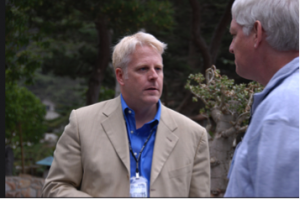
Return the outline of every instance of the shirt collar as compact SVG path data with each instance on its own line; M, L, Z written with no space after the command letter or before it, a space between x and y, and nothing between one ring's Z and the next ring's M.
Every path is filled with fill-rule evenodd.
M131 111L133 114L134 116L134 111L129 107L128 106L125 101L122 95L123 94L120 94L122 109L124 116L127 114L125 114L127 109L131 110ZM155 116L152 121L148 122L151 123L156 120L159 122L161 114L161 102L159 99L157 104L158 106L157 112Z
M285 78L289 76L297 70L299 70L299 57L296 57L291 61L285 65L285 66L278 70L268 83L265 88L261 92L254 94L254 96L252 108L252 112L253 114L256 108L260 103L268 94L271 90L278 86Z

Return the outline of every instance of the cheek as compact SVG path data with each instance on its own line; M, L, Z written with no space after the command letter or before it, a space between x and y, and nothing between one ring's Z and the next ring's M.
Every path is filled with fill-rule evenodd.
M162 70L159 75L159 76L162 80L164 78L164 74Z
M160 75L158 80L160 84L163 84L164 75L162 75L164 74Z

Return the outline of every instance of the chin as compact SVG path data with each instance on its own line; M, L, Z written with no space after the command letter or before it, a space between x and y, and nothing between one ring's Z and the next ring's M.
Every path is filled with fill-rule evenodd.
M236 73L241 77L245 78L245 75L243 71L242 72L237 64L236 66Z
M250 77L250 73L238 71L235 72L241 77L248 80L254 80Z
M155 104L159 101L160 97L158 96L149 96L145 97L143 101L147 104Z

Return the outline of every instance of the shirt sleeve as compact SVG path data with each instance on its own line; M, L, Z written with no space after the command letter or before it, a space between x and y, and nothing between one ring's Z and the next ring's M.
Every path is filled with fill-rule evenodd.
M54 159L44 185L43 190L42 196L45 197L92 197L89 195L79 190L82 178L82 168L81 151L80 140L76 118L76 111L72 110L70 117L70 122L66 127L57 144L54 154Z
M284 120L270 120L264 122L260 131L256 136L249 140L248 157L248 163L255 194L254 197L299 197L299 127L291 124Z

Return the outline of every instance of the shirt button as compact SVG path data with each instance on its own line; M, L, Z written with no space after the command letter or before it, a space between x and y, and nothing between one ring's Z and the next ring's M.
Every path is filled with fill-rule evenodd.
M131 131L131 135L132 134L135 132Z
M134 155L136 156L137 154L135 151Z
M131 114L131 110L129 110L128 113Z

